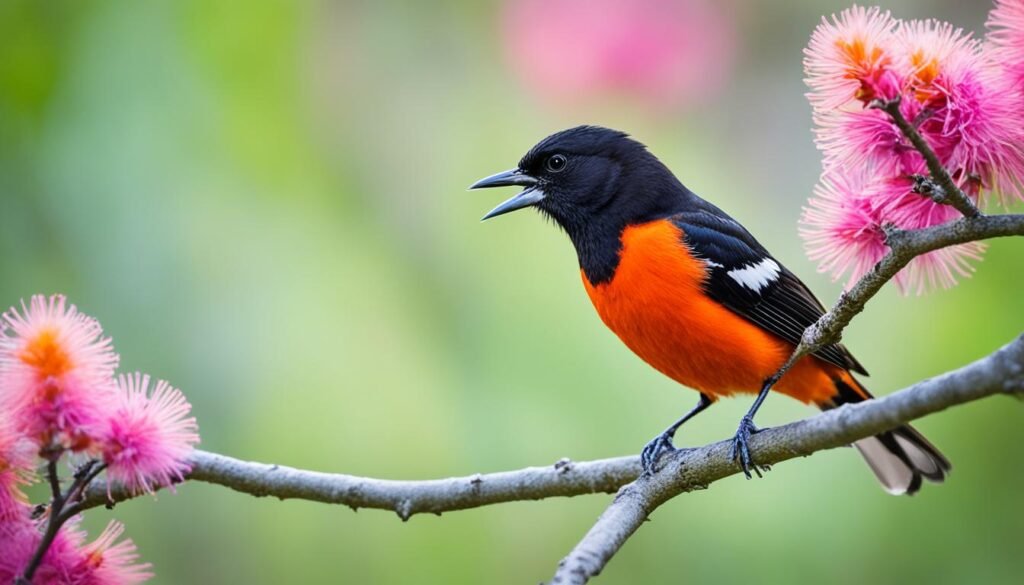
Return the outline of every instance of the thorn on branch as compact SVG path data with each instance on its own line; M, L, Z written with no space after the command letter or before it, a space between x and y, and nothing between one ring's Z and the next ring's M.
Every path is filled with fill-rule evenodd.
M914 183L912 192L929 197L933 201L940 204L952 205L952 201L944 188L929 177L921 175L909 175Z
M919 113L912 122L912 125L915 130L918 130L923 123L929 119L934 115L934 111L930 108L924 108Z
M900 96L897 96L889 100L881 98L875 98L867 105L868 109L878 109L886 112L892 114L891 109L895 109L898 113L898 108L902 100Z
M396 512L400 518L403 522L407 522L411 518L412 514L412 503L410 499L406 498L401 501L396 508Z
M894 224L886 223L881 226L884 243L891 249L895 249L899 247L901 239L906 233L906 231L901 229Z
M557 470L562 473L566 473L572 471L573 467L573 463L571 459L564 457L555 462L554 467Z
M1012 363L1007 365L1010 375L1004 382L1003 386L1006 393L1024 399L1024 379L1021 375L1024 371L1024 365L1017 363Z

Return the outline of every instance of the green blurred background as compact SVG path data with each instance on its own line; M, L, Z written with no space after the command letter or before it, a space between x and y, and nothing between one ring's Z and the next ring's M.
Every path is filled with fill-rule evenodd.
M507 193L464 191L474 179L512 166L531 144L552 131L583 122L624 128L646 143L693 189L731 212L830 303L840 291L804 257L795 225L820 170L801 78L801 50L815 24L845 1L729 2L724 9L734 28L734 59L722 88L705 100L659 108L628 95L553 101L511 72L500 4L469 2L114 2L1 0L0 10L0 304L8 305L37 292L65 292L113 336L125 370L143 370L181 386L195 407L206 449L242 458L387 478L432 478L634 453L696 398L646 366L601 326L580 285L574 252L563 234L527 212L482 224L477 220ZM759 482L733 477L664 505L609 565L600 582L1020 583L1023 522L1020 403L1000 397L931 417L918 424L956 464L949 483L911 498L886 497L853 450L838 450L780 465ZM92 535L112 517L123 520L161 584L238 582L529 583L544 580L611 499L606 495L510 504L401 522L391 513L251 498L210 485L188 484L177 491L89 513ZM905 299L886 289L848 329L847 343L874 374L867 384L880 395L985 355L1023 331L1021 241L995 241L976 275L953 290ZM981 32L986 2L890 1L897 17L940 17ZM679 443L700 444L730 436L749 400L726 401L683 431ZM771 399L758 421L771 426L814 413L793 400Z

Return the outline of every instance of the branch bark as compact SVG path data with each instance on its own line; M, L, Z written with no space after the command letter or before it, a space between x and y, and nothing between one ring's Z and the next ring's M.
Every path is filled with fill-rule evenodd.
M564 459L545 467L530 467L513 471L431 480L389 480L304 470L273 464L243 461L223 455L196 450L191 457L192 470L185 479L221 485L239 492L259 497L271 496L281 499L300 499L324 503L345 505L353 509L368 508L394 511L403 521L416 514L449 512L500 503L599 493L613 493L623 485L637 478L641 470L637 456L627 456L587 462L574 462ZM96 481L90 488L81 505L83 509L113 504L136 497L122 486Z

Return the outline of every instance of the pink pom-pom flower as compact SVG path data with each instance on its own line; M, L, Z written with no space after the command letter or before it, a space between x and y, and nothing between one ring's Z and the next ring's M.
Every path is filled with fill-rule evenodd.
M876 214L883 222L905 230L921 229L947 223L959 217L961 213L951 206L937 203L926 197L913 192L913 181L905 176L872 181L865 193L875 208ZM936 288L952 288L959 279L971 276L974 270L971 262L980 261L986 244L979 242L970 242L940 249L917 256L898 274L895 280L898 289L903 295L913 292L919 295Z
M150 564L139 563L136 547L130 538L117 542L123 532L123 525L112 521L96 541L86 544L87 535L78 526L81 517L75 517L61 528L48 548L32 578L33 585L137 585L153 577ZM41 530L30 522L0 527L0 542L3 546L0 556L0 583L12 583L23 574L42 538Z
M858 109L854 110L837 110L816 115L816 142L824 157L823 165L826 170L838 167L852 169L866 167L880 175L893 175L917 173L924 169L924 159L910 143L885 111L877 109ZM900 104L901 113L909 120L913 120L921 113L922 107L917 101L903 100Z
M7 418L7 413L0 412L0 524L12 522L27 516L28 506L27 498L21 490L22 486L29 483L33 476L35 446L21 436Z
M107 410L112 394L111 378L119 360L109 338L102 337L102 329L97 321L79 312L74 305L69 305L63 295L35 295L27 306L23 302L20 312L13 308L0 316L0 322L11 334L0 336L0 407L10 413L16 425L46 452L63 448L79 451L88 449L92 443L92 434Z
M187 458L199 441L198 428L195 418L189 415L191 407L181 392L162 380L158 382L150 395L150 379L148 375L136 373L130 375L120 375L117 379L117 402L106 422L99 440L110 480L121 483L134 493L151 492L162 486L169 486L182 479L189 470Z
M864 196L867 179L864 173L848 173L834 170L823 175L803 213L800 229L809 257L819 263L818 268L820 272L828 272L835 280L850 270L849 286L869 270L887 251L879 216L870 199Z
M39 531L26 513L22 518L0 521L0 554L0 583L7 584L13 584L23 571L41 539L41 535Z
M140 563L136 545L129 539L120 540L125 528L120 522L111 521L95 541L80 547L83 559L81 565L85 572L89 573L92 579L91 583L107 585L134 585L145 582L153 576L150 563Z
M891 68L895 58L893 51L894 33L897 23L888 12L883 12L877 7L867 8L854 6L833 17L831 21L824 18L815 30L805 51L804 67L807 74L806 83L811 88L808 97L815 108L829 110L841 107L854 100L866 105L876 98L889 99L896 96L901 88L901 81Z
M900 113L914 128L965 195L977 203L984 203L994 193L1005 204L1015 198L1024 200L1024 87L1015 90L999 60L1008 60L1024 26L1023 0L1000 3L989 24L996 27L992 46L984 44L952 25L934 20L901 22L875 8L854 7L818 25L804 54L817 143L824 155L822 180L803 215L801 232L811 258L836 278L849 271L851 285L885 255L884 225L907 230L928 228L955 220L960 212L914 191L915 181L931 175L924 159L889 114L874 102L898 99ZM979 260L985 246L970 242L927 253L912 260L894 279L902 293L949 287L973 271L972 262Z
M1007 87L991 54L983 51L981 44L947 23L930 20L901 23L897 37L900 43L901 66L908 80L907 99L917 101L927 114L919 126L920 131L968 195L977 195L981 190L998 192L1005 197L1021 197L1020 182L1024 176L1024 112L1019 95Z
M989 29L988 40L992 46L992 53L1008 78L1010 85L1019 90L1024 90L1024 0L996 0L995 7L991 12L986 24Z
M909 177L869 178L863 169L859 172L846 173L834 170L823 177L804 211L800 231L810 258L819 262L819 271L830 273L835 280L849 272L848 287L870 270L888 252L884 229L887 224L900 229L920 229L945 223L957 217L959 212L949 206L936 203L913 192L914 183ZM936 287L948 288L956 284L958 278L970 276L973 271L971 262L979 260L984 249L983 243L973 242L945 248L916 257L893 278L897 288L903 295L913 291L919 294Z

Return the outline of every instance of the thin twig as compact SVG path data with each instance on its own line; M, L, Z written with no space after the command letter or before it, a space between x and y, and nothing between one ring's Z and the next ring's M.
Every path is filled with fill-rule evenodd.
M52 497L46 529L40 542L22 573L16 581L17 585L30 585L35 572L39 567L45 555L56 536L61 525L60 516L64 502L64 498L61 492L57 458L50 457L47 464L47 477L51 487Z
M48 480L51 487L51 502L45 531L32 557L20 576L16 580L16 585L30 585L35 574L62 526L81 510L80 498L89 484L106 466L95 460L90 460L75 472L73 481L66 492L61 492L58 464L61 453L49 456L47 467Z
M69 490L65 503L65 508L62 514L61 521L62 524L80 513L83 509L83 502L86 490L91 483L107 468L107 464L96 460L92 460L82 467L76 474L76 481Z
M58 464L59 454L55 457L50 457L47 462L47 477L51 492L51 497L53 502L59 502L61 498L61 489L58 468Z
M879 109L887 113L915 148L923 157L931 175L932 181L920 192L927 195L937 202L949 205L957 209L966 217L977 217L982 214L974 203L955 182L934 151L917 129L920 122L917 118L913 124L907 120L900 109L901 98L898 96L889 100L876 99L871 103L870 107Z

